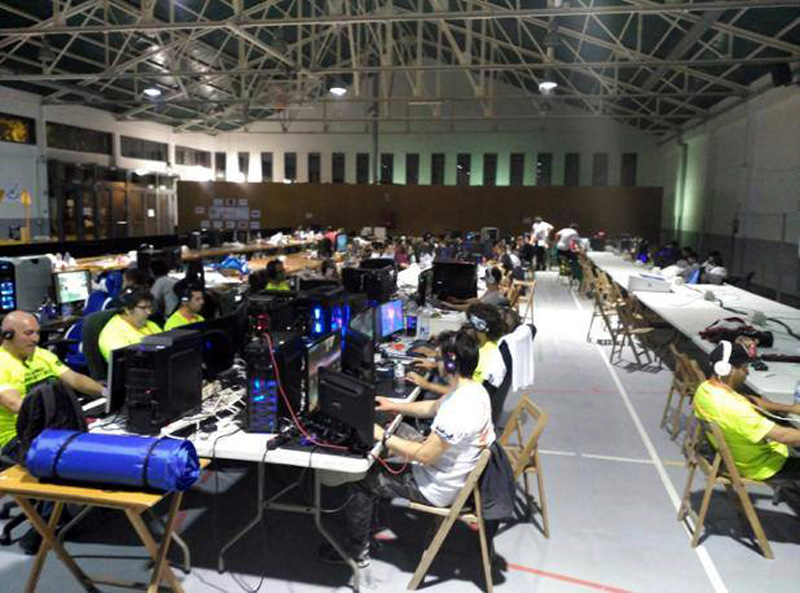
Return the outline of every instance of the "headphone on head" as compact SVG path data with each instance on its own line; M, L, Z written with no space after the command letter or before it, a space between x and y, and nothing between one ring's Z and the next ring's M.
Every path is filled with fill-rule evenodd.
M134 299L134 295L138 292L135 288L129 286L124 289L120 292L119 297L120 301L124 308L129 309L135 307L138 303L138 299Z
M456 336L452 335L443 345L441 349L445 371L450 374L455 374L458 369L459 361L455 346L456 346Z
M722 359L714 363L713 368L714 372L717 376L722 377L729 375L732 371L732 367L730 363L730 359L732 354L733 346L731 342L726 340L720 342L723 348L723 354Z
M3 330L1 334L3 339L8 340L14 339L13 338L15 334L14 330Z
M484 333L488 332L489 328L489 324L483 319L479 317L474 314L470 314L468 317L468 321L471 326L478 331Z

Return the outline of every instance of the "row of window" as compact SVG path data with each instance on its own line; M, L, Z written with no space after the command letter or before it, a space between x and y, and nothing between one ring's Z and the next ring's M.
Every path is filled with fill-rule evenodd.
M553 186L552 172L553 166L553 153L538 153L535 164L536 186ZM609 153L594 153L592 165L592 186L608 186ZM580 186L580 153L566 153L565 157L563 186ZM622 153L620 186L636 186L637 153ZM521 186L524 182L526 153L511 153L509 161L509 186ZM472 172L472 154L459 152L456 159L456 185L469 186ZM497 184L498 153L484 153L483 158L483 186L493 186ZM380 153L378 181L383 184L394 184L394 153ZM406 185L420 185L420 155L416 153L406 153L405 158ZM445 171L445 153L431 153L430 185L444 185ZM356 153L356 184L368 184L370 179L370 153ZM335 152L331 154L332 183L345 183L346 153ZM319 183L321 179L321 154L317 152L308 153L308 183ZM284 180L293 182L297 180L297 152L284 152ZM262 178L264 182L273 182L273 152L261 152ZM216 152L215 157L215 174L217 179L225 180L228 156L225 152ZM239 170L246 180L249 173L250 153L240 151L237 155Z
M111 155L113 150L111 133L87 129L54 122L46 122L47 145L54 148ZM120 153L125 157L164 162L169 162L169 144L125 136L120 136ZM211 152L180 146L175 146L176 165L211 167ZM12 138L16 141L28 142L35 141L32 124L27 134L20 133L24 118L12 120L0 113L0 139ZM537 186L553 186L553 153L537 153L533 174ZM594 153L592 161L591 186L608 186L609 170L609 153ZM581 158L580 153L566 153L564 157L563 186L580 186ZM524 184L526 166L526 153L510 153L508 177L510 186L520 186ZM635 186L637 174L637 153L622 153L620 174L620 186ZM455 182L461 186L470 185L473 164L471 153L459 153L456 157ZM382 184L394 184L395 154L382 152L379 156L378 182ZM483 158L483 186L496 186L498 175L498 153L484 153ZM430 185L445 185L445 153L433 153L430 157ZM406 185L420 185L420 154L408 152L405 156ZM370 153L356 153L356 184L370 183ZM346 153L335 152L331 154L332 183L345 183ZM321 182L321 152L310 152L308 156L308 183ZM284 157L284 180L297 181L297 152L285 152ZM273 152L261 152L262 181L273 181ZM227 164L226 152L218 152L213 155L216 179L225 179ZM249 173L250 153L238 152L237 157L239 173L247 180Z

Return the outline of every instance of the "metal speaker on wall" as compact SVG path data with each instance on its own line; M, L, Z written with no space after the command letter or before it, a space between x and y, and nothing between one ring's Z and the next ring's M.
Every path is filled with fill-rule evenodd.
M792 81L792 73L789 64L784 62L782 63L774 64L771 69L772 81L774 86L789 86Z

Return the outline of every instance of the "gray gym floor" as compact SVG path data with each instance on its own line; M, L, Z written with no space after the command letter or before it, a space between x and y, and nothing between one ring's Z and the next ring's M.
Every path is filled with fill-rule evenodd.
M550 512L551 539L545 539L540 530L539 516L500 527L494 547L507 566L494 580L497 591L542 592L585 591L748 592L774 589L797 590L800 585L800 528L795 501L772 506L771 490L756 493L753 497L776 559L762 558L723 491L714 494L705 536L697 549L690 548L688 529L675 518L686 475L679 446L658 426L671 377L670 369L642 371L630 367L631 352L625 350L622 363L608 364L608 347L585 342L592 302L574 294L549 271L537 276L536 307L536 380L529 393L551 416L541 440L543 469ZM218 547L247 522L254 512L255 474L243 465L225 465L220 472L208 472L205 480L186 497L179 530L191 547L193 569L189 576L177 571L187 591L251 591L258 587L268 592L348 591L349 571L343 567L324 565L315 556L320 539L310 517L272 512L227 554L227 573L216 572ZM148 578L146 556L122 515L109 511L91 513L66 545L89 574L144 581ZM430 533L431 519L389 507L383 517L395 538L382 543L365 575L364 591L404 591ZM477 534L456 524L421 589L446 592L473 591L483 587ZM0 549L0 592L22 591L33 559L14 546ZM53 554L47 560L38 591L59 593L82 590ZM277 468L267 474L270 486L298 478L297 472ZM341 492L329 491L325 505L334 510L342 501ZM696 479L693 491L695 508L703 489L702 477ZM519 393L509 395L506 408L511 411L519 398ZM173 545L170 556L177 563L181 556ZM329 521L335 528L338 518L332 514ZM598 325L593 335L603 338Z

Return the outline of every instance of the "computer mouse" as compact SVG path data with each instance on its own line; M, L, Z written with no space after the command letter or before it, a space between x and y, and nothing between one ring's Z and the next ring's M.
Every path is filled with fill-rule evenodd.
M751 365L755 370L760 371L765 371L769 370L769 368L767 364L762 361L758 360L751 362Z

